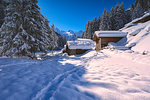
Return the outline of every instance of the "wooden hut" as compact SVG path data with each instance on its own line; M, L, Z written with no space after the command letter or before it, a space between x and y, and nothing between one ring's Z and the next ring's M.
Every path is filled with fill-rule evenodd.
M138 18L132 21L134 25L135 24L142 23L146 22L150 20L150 13L148 13L143 16L144 17Z
M88 39L84 39L78 38L77 40L73 41L67 41L67 43L63 51L63 53L68 53L66 54L70 55L82 54L89 50L95 49L95 42L92 40Z
M102 49L103 47L107 46L109 42L117 42L127 35L127 33L119 31L95 31L94 38L93 38L95 42L96 40L96 50L98 51Z
M144 23L148 21L150 21L150 13L146 13L146 14L139 18L134 19L134 20L124 26L126 27L122 28L125 29L133 26L140 23ZM122 30L122 29L121 28L121 30Z

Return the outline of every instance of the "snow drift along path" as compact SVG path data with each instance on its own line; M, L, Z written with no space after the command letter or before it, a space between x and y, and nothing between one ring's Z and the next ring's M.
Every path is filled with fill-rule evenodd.
M66 56L61 57L56 59L51 60L52 58L47 60L41 61L33 61L27 60L0 58L0 90L1 94L0 95L0 99L5 100L47 100L135 100L133 99L140 100L150 100L150 64L147 63L150 56L140 56L135 54L127 53L128 56L124 56L124 53L118 52L111 52L106 50L101 52L91 51L83 55L66 57ZM140 57L147 59L145 63L138 62ZM134 59L128 58L132 55L134 55Z

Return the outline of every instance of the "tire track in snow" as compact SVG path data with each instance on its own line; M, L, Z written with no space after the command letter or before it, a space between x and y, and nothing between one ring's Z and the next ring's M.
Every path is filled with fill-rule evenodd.
M49 82L47 86L46 86L38 92L35 96L35 97L32 98L32 100L53 100L54 98L53 97L57 91L63 84L65 80L66 79L71 76L71 75L75 73L79 70L81 69L81 67L79 68L75 68L66 72L62 74L57 75L53 80Z

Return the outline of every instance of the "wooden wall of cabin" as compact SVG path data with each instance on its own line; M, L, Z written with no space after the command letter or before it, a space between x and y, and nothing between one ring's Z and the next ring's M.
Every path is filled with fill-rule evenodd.
M105 37L101 38L101 46L103 47L107 46L109 42L115 42L115 43L122 39L122 37Z
M86 49L68 49L67 51L68 55L71 55L82 54L84 53L89 50Z
M101 50L101 38L98 38L95 34L93 40L94 41L96 42L96 46L95 50L97 51Z
M102 50L101 49L101 38L97 38L96 41L96 51Z
M136 24L141 23L142 23L146 22L150 20L150 15L148 16L143 18L132 23Z
M89 50L87 49L76 49L76 54L82 54L86 52L87 51Z
M66 52L68 55L72 55L75 51L74 51L70 49L69 48L68 44L66 44Z
M68 55L72 55L81 54L85 53L85 52L89 50L87 49L70 49L67 43L66 47L66 51L64 53L66 52Z

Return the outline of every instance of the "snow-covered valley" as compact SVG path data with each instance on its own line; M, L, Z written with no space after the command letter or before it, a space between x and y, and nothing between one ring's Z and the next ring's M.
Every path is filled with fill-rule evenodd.
M90 51L85 54L76 56L71 56L69 57L63 54L59 53L52 57L46 60L32 60L20 59L0 58L0 89L1 93L0 96L1 100L61 100L119 100L149 100L150 98L150 55L145 55L123 52L125 51L119 51L115 50L115 51L104 50L102 51Z
M44 8L46 12L47 10L56 13L54 6L55 7L64 14L59 13L58 18L63 20L63 23L59 24L61 21L56 18L55 14L48 12L48 19L41 12L38 2L40 0L0 0L0 74L0 100L150 100L150 22L150 0L135 0L135 3L131 5L128 9L125 9L124 3L117 4L110 9L106 8L98 17L94 17L92 21L86 20L87 23L84 31L73 31L68 29L78 29L82 28L84 20L80 20L77 16L87 18L89 16L93 16L90 10L95 12L97 10L93 10L89 7L95 8L102 7L93 5L93 1L87 5L88 9L85 9L83 5L87 2L81 4L84 11L82 16L73 11L80 10L82 9L76 9L77 4L83 3L81 1L74 0L72 5L69 0L65 1L61 0L55 4L51 2L47 2L40 7L48 7L50 10ZM57 22L53 24L49 24L50 21ZM71 10L65 14L63 11L69 10ZM70 5L75 8L72 11ZM61 15L67 15L64 19ZM67 7L67 9L63 10L62 7ZM76 24L73 22L77 19ZM89 15L85 15L87 11ZM95 4L100 4L96 1ZM64 6L65 3L69 6ZM115 5L115 1L111 1L114 3ZM106 3L100 3L101 5ZM68 21L71 24L67 24ZM82 25L78 24L82 22ZM67 29L68 31L62 31ZM61 26L62 30L59 29ZM68 20L72 19L72 21Z

